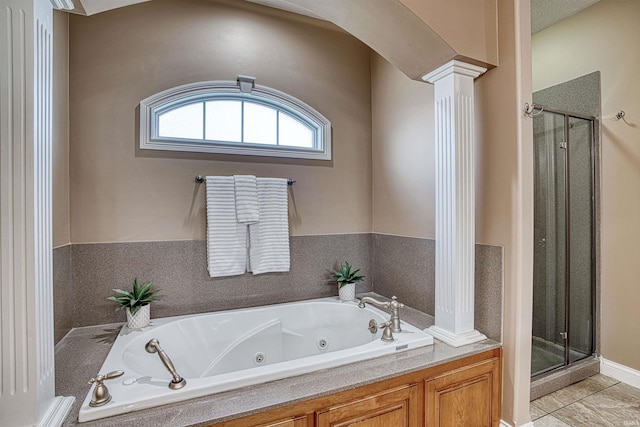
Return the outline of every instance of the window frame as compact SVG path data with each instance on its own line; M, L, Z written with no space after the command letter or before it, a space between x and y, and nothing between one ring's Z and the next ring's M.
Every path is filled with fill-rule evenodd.
M153 95L141 101L139 107L139 147L143 150L157 150L275 157L321 160L331 160L331 122L316 110L300 100L283 92L265 86L257 85L249 92L242 92L237 81L208 81L187 84L168 89ZM314 136L314 148L259 144L254 143L175 138L158 136L158 118L161 113L197 102L215 101L216 100L230 100L247 101L270 107L287 114L311 128Z

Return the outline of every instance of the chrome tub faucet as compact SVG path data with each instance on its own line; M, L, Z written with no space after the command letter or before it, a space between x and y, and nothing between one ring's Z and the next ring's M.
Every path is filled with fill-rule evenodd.
M358 305L359 308L365 308L365 303L371 304L380 308L391 309L391 317L389 321L391 330L392 332L397 333L402 332L401 327L401 321L399 312L400 308L404 308L404 304L398 302L395 294L390 301L380 301L375 299L371 297L362 297Z

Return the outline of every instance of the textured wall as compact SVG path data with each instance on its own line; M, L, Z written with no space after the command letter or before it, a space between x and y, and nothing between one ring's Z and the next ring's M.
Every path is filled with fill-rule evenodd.
M354 38L328 24L244 2L193 0L175 1L157 0L87 17L70 16L70 91L71 239L72 243L197 239L205 238L204 187L192 183L196 174L215 175L248 174L294 178L296 182L291 202L291 235L371 232L371 148L370 49ZM314 107L331 121L333 129L333 162L321 162L137 150L136 108L141 100L157 92L185 83L209 80L235 80L238 74L255 75L257 83L289 93Z
M601 72L602 108L601 131L601 280L602 284L601 311L601 353L604 358L640 370L640 341L629 338L637 335L637 325L640 321L637 306L640 295L640 289L637 285L640 269L637 253L637 243L640 239L640 146L640 97L640 81L637 77L637 71L640 66L640 56L623 41L632 41L640 39L640 28L637 24L637 18L640 14L640 3L633 0L603 0L577 14L535 35L533 39L534 89L539 90L596 71ZM614 115L620 110L627 112L624 120L615 120Z

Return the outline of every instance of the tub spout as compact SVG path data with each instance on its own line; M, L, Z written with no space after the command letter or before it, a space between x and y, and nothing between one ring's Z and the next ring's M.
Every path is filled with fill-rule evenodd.
M366 303L371 304L380 308L391 309L391 317L389 321L391 330L392 332L397 333L401 332L401 321L399 312L400 308L404 308L404 304L398 302L396 296L393 296L391 301L384 302L370 297L363 297L360 301L358 305L360 308L364 308Z
M172 362L168 356L160 346L158 339L151 339L145 346L145 350L150 353L158 353L159 356L162 362L171 374L173 378L169 384L169 388L175 390L182 388L186 385L186 380L179 375L176 371L174 366Z

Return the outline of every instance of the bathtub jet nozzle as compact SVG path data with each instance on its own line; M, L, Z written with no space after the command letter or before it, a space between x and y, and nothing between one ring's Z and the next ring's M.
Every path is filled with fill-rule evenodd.
M171 389L175 390L183 388L186 384L186 380L179 375L176 371L174 366L171 360L161 347L160 347L158 339L151 339L145 346L145 350L149 353L158 353L159 357L164 365L171 374L173 378L168 386Z

